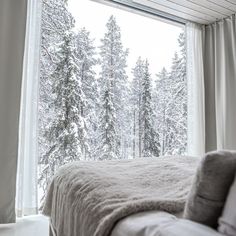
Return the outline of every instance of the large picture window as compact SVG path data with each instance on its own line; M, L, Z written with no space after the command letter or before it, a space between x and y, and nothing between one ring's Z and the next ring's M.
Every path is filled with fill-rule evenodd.
M129 12L88 0L43 0L42 13L41 46L40 71L38 138L39 156L39 180L40 192L42 196L52 176L59 167L71 161L92 160L129 159L155 157L177 154L182 155L187 154L187 92L185 39L184 26L166 22L142 15Z

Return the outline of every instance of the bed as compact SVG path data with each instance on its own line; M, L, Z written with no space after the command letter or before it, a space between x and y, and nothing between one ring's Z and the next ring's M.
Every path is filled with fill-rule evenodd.
M120 236L119 233L126 227L119 226L123 219L128 219L136 214L146 214L146 219L153 218L153 214L166 214L170 213L179 215L183 210L186 200L199 160L199 158L184 156L173 156L171 157L147 158L132 160L108 161L90 162L75 162L62 167L54 177L48 191L42 214L44 214L50 217L51 225L51 235L60 236ZM128 231L126 235L132 235ZM139 236L139 234L133 236Z

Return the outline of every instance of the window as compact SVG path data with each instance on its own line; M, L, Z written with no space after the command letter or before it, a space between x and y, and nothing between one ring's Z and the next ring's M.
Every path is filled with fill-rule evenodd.
M172 24L87 0L43 0L41 39L39 108L38 144L39 148L39 184L42 196L49 181L58 167L72 161L87 160L130 159L144 157L156 157L175 154L187 154L187 92L185 38L183 25Z

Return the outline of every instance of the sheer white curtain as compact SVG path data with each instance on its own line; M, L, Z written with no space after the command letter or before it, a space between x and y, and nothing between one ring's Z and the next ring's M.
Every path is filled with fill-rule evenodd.
M38 88L39 66L40 38L41 8L41 0L28 0L27 19L25 47L23 73L22 92L21 104L20 123L19 142L18 159L17 182L16 208L18 217L25 215L36 214L38 211L37 186L37 118Z
M205 153L205 103L204 80L204 60L203 56L204 46L204 26L193 23L187 23L186 28L187 59L187 67L188 89L188 154L195 156L201 155Z

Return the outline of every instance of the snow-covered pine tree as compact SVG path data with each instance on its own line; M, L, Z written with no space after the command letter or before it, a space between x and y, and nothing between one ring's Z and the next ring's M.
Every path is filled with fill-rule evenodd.
M132 69L133 78L131 86L131 94L132 114L132 127L133 133L132 137L133 143L133 157L134 159L137 155L139 158L142 156L142 119L141 115L142 95L142 84L144 76L145 68L145 62L139 57L134 68Z
M111 95L113 99L114 110L116 118L116 122L115 124L117 132L117 139L116 143L120 143L120 153L119 158L124 158L123 155L126 143L126 136L128 128L127 126L128 122L126 122L127 116L126 109L128 108L125 106L128 92L127 88L128 84L126 72L126 61L128 53L128 50L124 50L121 39L121 35L120 28L117 24L115 17L111 16L108 21L106 25L106 31L103 39L101 40L102 44L100 47L100 60L101 68L100 89L103 97L107 88L107 83L109 83L109 87Z
M88 146L86 142L86 126L84 117L82 115L82 109L85 105L85 97L82 90L81 78L77 76L78 72L74 35L69 32L64 34L64 38L58 49L58 54L59 60L55 72L51 75L51 79L53 82L53 94L55 98L54 103L55 110L57 115L51 123L49 124L45 133L50 147L39 161L43 168L40 179L40 183L44 190L57 168L62 165L71 161L79 160L83 159L84 153L88 150Z
M155 113L155 128L159 135L160 145L160 154L161 156L165 155L167 149L166 144L167 133L168 129L166 119L167 117L168 103L170 96L170 91L171 93L170 87L169 74L166 69L165 66L157 76L157 78L155 82L155 89L153 92L153 96L155 107L154 109Z
M58 59L57 48L63 39L63 34L74 26L74 20L72 16L69 12L67 8L67 0L42 0L42 16L41 33L40 66L39 95L39 101L38 105L39 109L38 118L38 137L39 159L40 160L44 154L44 153L48 151L51 146L47 144L50 142L45 135L45 130L48 124L54 120L55 116L54 105L54 97L52 93L52 86L53 82L51 78L51 74L56 70Z
M107 89L106 89L102 98L102 112L100 118L101 127L100 125L101 136L101 140L99 145L98 158L100 160L107 160L118 159L120 150L119 149L119 145L117 136L116 125L116 118L114 106L113 101L113 96L108 85Z
M184 33L181 33L178 39L180 48L181 56L176 52L172 60L172 64L170 74L164 68L161 73L158 74L158 78L156 81L156 87L154 92L154 96L156 104L155 115L156 113L156 126L160 136L161 144L161 155L185 154L187 145L187 92L186 69L186 60L185 41L185 37Z
M187 94L188 94L187 88L188 90L187 83L187 76L186 49L186 37L185 32L182 32L179 37L178 42L179 42L179 46L181 49L180 54L179 71L179 75L182 89L181 93L182 97L181 104L182 110L181 114L182 118L182 121L181 121L184 128L183 131L182 142L182 153L186 153L187 151L187 121L188 113L187 109L188 105L188 98Z
M172 153L175 154L185 154L187 146L187 88L186 65L185 34L181 33L178 40L180 48L180 55L175 55L173 59L172 66L172 70L170 76L173 81L174 81L172 91L172 99L173 97L172 109L174 121L175 131L174 129L175 134L172 139Z
M97 146L97 126L99 121L98 116L99 108L98 110L99 105L99 101L98 82L96 77L96 73L94 68L97 64L96 54L96 50L93 44L94 44L93 40L91 39L90 34L85 28L81 28L76 35L76 56L78 63L78 76L80 77L82 90L84 93L86 100L86 106L82 108L81 115L86 118L87 123L88 141L90 149L88 153L86 151L84 157L86 159L95 159L94 153Z
M167 128L165 140L166 152L165 154L170 154L168 155L176 154L176 150L178 150L178 129L181 127L178 127L179 116L178 112L179 108L179 104L177 102L179 99L179 95L177 91L176 90L178 86L179 75L178 72L179 57L177 53L175 53L173 59L172 58L172 63L170 75L168 79L169 86L168 97L168 101L166 109L165 118L165 123L166 121L165 127Z
M151 92L152 94L151 80L149 70L149 65L148 60L146 60L144 68L144 75L142 83L142 99L141 97L142 103L141 117L142 121L142 145L143 143L142 152L142 156L145 157L149 157L154 156L158 157L160 153L160 149L159 138L158 134L155 130L153 121L154 117L153 106L152 101L152 97Z

